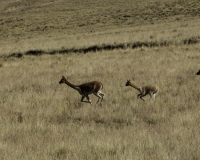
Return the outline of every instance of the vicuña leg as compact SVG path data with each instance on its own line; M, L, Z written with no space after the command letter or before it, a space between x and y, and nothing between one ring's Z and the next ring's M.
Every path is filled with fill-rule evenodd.
M103 100L104 95L101 91L97 93L101 96L101 103Z
M144 101L145 101L142 97L146 96L141 94L143 93L140 93L140 95L139 93L137 97L143 100Z
M153 100L155 100L156 93L155 95L155 92L152 96Z
M84 98L85 98L84 94L81 99L81 101L82 103Z
M85 96L90 104L92 104L90 99L88 95L83 95L81 99L81 102L87 102L87 101L84 101L84 100Z
M86 95L86 97L89 103L92 104L92 103L88 95Z
M96 92L92 93L99 98L98 99L96 103L97 104L101 98L101 103L103 99L103 97L98 93L94 93Z
M101 94L101 98L102 96L101 101L102 103L104 95L104 94Z

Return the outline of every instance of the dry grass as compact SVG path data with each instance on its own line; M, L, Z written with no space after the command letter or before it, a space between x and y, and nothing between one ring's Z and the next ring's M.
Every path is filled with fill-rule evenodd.
M112 1L72 1L17 1L0 1L1 26L0 35L1 44L0 49L0 80L1 84L0 91L0 126L1 130L0 141L0 159L25 159L100 159L104 160L117 159L166 159L200 159L200 140L199 136L200 128L200 119L199 104L200 100L199 81L200 77L195 75L200 68L199 64L200 56L199 52L200 48L198 41L192 45L178 43L183 40L199 36L199 24L198 11L199 1L159 1L153 0L146 2L134 1L120 2ZM84 54L78 53L61 54L34 56L24 54L33 49L46 51L68 49L89 47L94 45L101 46L102 44L131 43L139 42L156 42L160 44L164 41L173 42L163 47L140 47L133 49L128 47L124 49L105 50ZM104 85L105 98L101 105L92 105L80 102L81 96L74 90L66 85L59 85L58 83L62 75L67 77L70 82L77 84L94 80L101 81ZM137 98L138 91L124 85L128 78L138 85L157 84L160 90L154 102L148 101L149 97L145 96L146 103ZM21 53L22 57L8 57L14 53ZM96 103L97 97L90 95L92 102Z
M200 94L198 85L199 83L199 77L195 76L196 70L199 66L199 44L191 46L187 46L155 48L142 48L134 50L124 50L104 51L95 53L81 54L55 55L53 57L49 55L43 55L39 57L31 57L27 56L22 59L11 58L8 62L4 62L1 68L1 98L0 102L1 106L1 158L8 159L38 159L156 159L199 159L199 125L200 121L199 116L199 106ZM100 80L104 85L103 91L106 95L102 106L98 105L91 105L80 102L81 97L78 92L65 85L59 85L58 82L63 74L66 76L71 83L78 84L92 80ZM161 89L154 102L149 102L145 103L137 98L137 91L129 87L125 87L126 79L133 79L135 83L140 85L156 83ZM91 95L90 97L93 102L97 101L96 96ZM149 96L144 98L148 100Z

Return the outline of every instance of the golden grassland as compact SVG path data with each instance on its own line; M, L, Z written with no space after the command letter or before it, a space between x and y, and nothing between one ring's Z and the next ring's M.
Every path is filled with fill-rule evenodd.
M200 130L200 113L199 109L200 99L199 81L200 77L194 74L200 69L200 59L199 26L200 22L199 15L200 2L196 0L188 1L173 0L127 1L126 3L121 0L117 1L111 0L107 1L103 0L96 2L89 0L82 1L76 0L72 2L60 0L56 1L50 0L33 1L12 0L0 2L0 40L1 44L0 49L0 126L1 130L0 139L0 159L18 159L22 160L29 159L100 159L104 160L117 159L147 159L151 160L160 159L200 159L200 140L199 136ZM63 75L73 84L79 84L90 81L97 80L104 84L103 92L105 96L102 105L96 104L97 96L90 95L93 105L80 102L81 97L78 92L64 84L60 85L59 81ZM73 48L78 49L83 49L94 45L101 46L109 44L121 44L139 42L156 43L154 47L142 47L106 50L84 53L77 53L59 54L60 50ZM157 84L160 89L155 101L150 101L148 96L144 97L146 103L137 98L138 91L125 85L127 78L138 85ZM43 53L39 56L27 55L26 53L32 50L41 50L45 52L55 50L58 52L52 55ZM188 40L195 38L191 45L183 41ZM20 53L21 57L10 56L14 53ZM163 41L168 43L160 47Z
M199 44L189 46L176 46L157 48L146 48L106 51L84 54L52 55L44 55L37 57L31 57L27 56L22 59L17 59L13 58L3 63L1 69L1 98L0 102L1 106L1 159L95 159L199 159L199 148L200 140L199 136L200 126L199 99L200 101L199 82L199 77L195 76L196 68L199 68ZM80 103L81 96L74 90L66 85L59 85L58 83L62 75L66 76L71 83L78 84L92 80L100 80L104 85L105 98L101 105L95 105L97 97L93 95L89 96L94 104ZM154 102L148 101L149 97L144 97L148 102L144 102L137 98L138 91L130 87L125 87L127 78L132 79L137 85L153 84L157 84L161 89Z

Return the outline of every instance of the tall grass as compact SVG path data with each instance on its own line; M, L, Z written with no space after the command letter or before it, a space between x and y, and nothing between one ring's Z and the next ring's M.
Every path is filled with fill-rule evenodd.
M53 55L55 56L45 55L36 57L26 56L23 59L11 58L3 62L3 66L0 69L1 74L0 78L1 84L0 92L1 136L1 159L199 159L199 107L200 94L198 86L199 82L198 78L195 74L199 66L199 44L187 46L174 46L166 47L146 48L106 51L84 54ZM74 90L66 85L59 85L58 83L62 75L66 76L71 83L78 84L94 80L100 80L104 85L105 98L102 105L91 105L80 102L81 96ZM148 101L149 97L144 97L148 102L144 102L137 98L138 92L130 87L125 87L126 79L130 79L139 85L152 84L156 83L161 89L154 102ZM96 102L96 96L90 95L91 101Z

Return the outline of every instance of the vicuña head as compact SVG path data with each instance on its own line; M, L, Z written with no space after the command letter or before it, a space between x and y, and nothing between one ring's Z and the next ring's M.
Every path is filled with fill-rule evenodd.
M136 85L131 82L129 78L126 83L125 86L130 86L134 88L140 92L141 93L136 96L144 101L146 101L141 97L143 97L149 94L151 96L149 97L155 99L155 97L159 90L159 87L156 85L139 86Z
M82 100L86 97L89 103L92 104L90 99L88 95L91 94L93 94L98 97L98 99L97 104L101 98L101 102L102 102L104 94L101 91L102 88L103 90L103 84L101 82L95 81L90 82L81 84L79 85L75 85L66 80L66 79L63 75L61 79L59 82L59 84L65 83L66 84L70 87L78 91L82 96L81 101L84 102L86 102Z
M200 75L200 69L196 74L196 75Z

